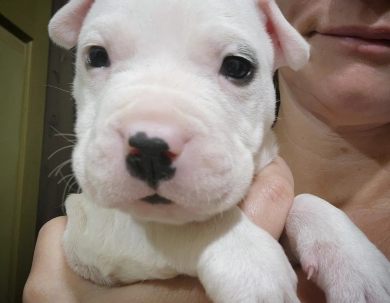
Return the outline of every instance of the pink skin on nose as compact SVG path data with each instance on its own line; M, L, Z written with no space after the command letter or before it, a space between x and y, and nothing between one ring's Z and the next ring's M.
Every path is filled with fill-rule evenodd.
M171 125L167 123L162 123L151 121L137 121L132 123L127 126L125 139L127 140L138 133L145 133L148 138L155 139L153 138L160 139L167 143L169 150L162 152L173 161L181 154L184 148L186 143L190 140L190 136L184 134L183 130L181 129L179 125ZM130 155L131 154L139 155L143 153L139 148L133 146L129 146L127 141L126 143L128 146Z

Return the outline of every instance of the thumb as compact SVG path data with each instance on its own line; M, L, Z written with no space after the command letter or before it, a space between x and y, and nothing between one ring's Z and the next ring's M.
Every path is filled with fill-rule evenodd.
M286 220L294 199L294 181L291 171L285 161L277 155L272 162L263 169L255 176L252 184L244 200L239 205L242 210L248 217L251 221L271 234L275 239L279 238L284 228Z

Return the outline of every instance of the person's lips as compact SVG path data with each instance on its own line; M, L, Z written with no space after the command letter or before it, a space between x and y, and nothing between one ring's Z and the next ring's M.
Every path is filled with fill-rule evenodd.
M381 40L390 41L390 28L380 27L341 27L337 28L332 28L322 31L321 34L338 36L343 37L359 38L365 40Z
M386 58L390 56L390 28L380 27L339 27L335 28L332 28L316 32L324 37L328 44L333 47L340 47L347 51L361 54L367 56L381 57L385 56Z

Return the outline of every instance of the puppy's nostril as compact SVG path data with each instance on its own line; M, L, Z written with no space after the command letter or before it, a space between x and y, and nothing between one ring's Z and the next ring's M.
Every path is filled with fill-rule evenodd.
M176 169L172 165L172 161L176 156L175 154L169 151L169 146L163 139L157 138L149 138L144 132L140 132L130 138L129 143L130 149L129 154L126 159L127 168L131 175L146 182L151 187L155 189L158 187L160 181L172 179Z
M140 156L142 155L142 151L140 149L136 148L132 147L134 148L131 148L129 154L132 155L136 156Z
M164 157L169 159L173 161L177 156L176 154L170 151L163 151L160 155L160 157ZM143 152L138 148L137 148L131 147L133 148L130 148L129 154L135 156L142 156Z
M173 160L178 156L174 153L169 151L165 151L161 154L167 158L171 159L169 160Z

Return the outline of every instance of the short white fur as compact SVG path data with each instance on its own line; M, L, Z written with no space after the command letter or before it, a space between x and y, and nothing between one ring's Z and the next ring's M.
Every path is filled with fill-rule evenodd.
M77 144L73 156L73 168L84 193L69 196L66 202L68 222L63 241L68 263L81 276L104 285L113 285L149 279L166 279L182 274L199 277L209 296L215 303L299 302L296 293L296 276L281 246L267 233L253 224L236 206L245 195L255 174L272 160L278 151L271 128L274 119L275 97L272 78L275 69L286 64L295 69L303 68L309 57L309 45L286 21L274 2L269 0L165 0L72 0L55 15L49 26L50 37L58 44L69 49L77 45L76 73L73 94L77 102ZM309 195L297 197L287 223L287 236L294 252L307 271L310 267L319 285L325 290L329 302L389 302L390 263L348 219L328 203ZM161 183L157 190L158 194L176 202L172 205L149 205L139 199L157 192L144 182L128 174L124 160L129 151L128 136L140 130L145 130L152 136L167 138L173 150L180 150L180 157L173 162L177 170L173 179ZM219 73L223 59L228 55L255 56L257 68L250 82L242 84L234 83ZM86 63L88 49L95 45L106 47L112 65L106 68L92 69ZM351 300L348 296L357 282L361 286ZM328 266L342 259L344 267ZM337 224L329 224L327 220L337 215ZM323 245L330 246L336 248L325 250L317 249ZM355 245L360 245L360 253L356 252Z

